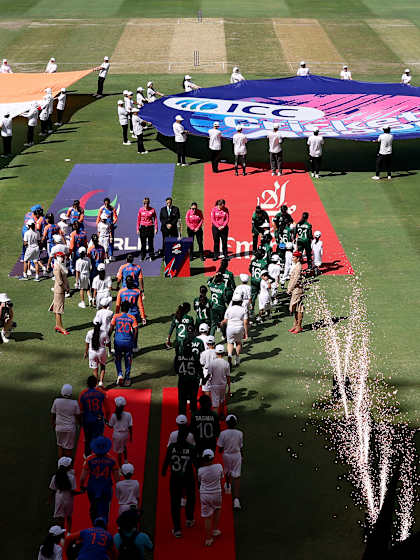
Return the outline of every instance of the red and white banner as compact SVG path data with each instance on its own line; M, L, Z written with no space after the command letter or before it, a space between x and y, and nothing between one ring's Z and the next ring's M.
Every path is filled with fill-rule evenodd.
M285 169L281 177L272 176L270 171L247 167L248 175L235 177L230 164L219 165L220 172L214 175L210 164L205 164L204 176L205 199L204 206L207 223L205 230L205 247L212 250L213 244L210 219L210 213L217 199L224 198L230 213L229 236L228 242L229 254L234 256L228 268L236 275L247 272L252 249L251 218L256 206L258 205L269 214L272 231L274 231L272 221L282 205L286 204L295 222L301 218L302 212L307 212L314 231L320 229L324 245L323 270L325 274L345 275L353 274L353 269L327 214L309 173L302 170L292 171ZM214 267L207 272L214 275Z

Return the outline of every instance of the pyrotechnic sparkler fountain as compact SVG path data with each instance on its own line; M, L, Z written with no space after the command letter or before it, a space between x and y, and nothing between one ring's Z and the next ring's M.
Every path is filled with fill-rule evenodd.
M333 319L323 290L317 285L313 285L310 298L315 323L322 326L316 331L330 366L328 376L333 375L334 387L332 394L335 403L332 414L328 414L325 420L329 434L340 459L349 465L351 482L357 489L360 502L366 508L368 530L373 528L383 505L390 478L393 474L395 462L399 464L400 487L398 494L399 508L397 515L396 540L405 540L409 535L413 520L413 511L416 498L415 487L416 470L415 465L416 452L413 440L414 431L406 426L396 426L392 412L395 408L389 406L389 398L395 395L379 375L368 377L373 364L370 346L370 325L362 291L356 279L354 285L349 300L349 315L347 321L338 323Z

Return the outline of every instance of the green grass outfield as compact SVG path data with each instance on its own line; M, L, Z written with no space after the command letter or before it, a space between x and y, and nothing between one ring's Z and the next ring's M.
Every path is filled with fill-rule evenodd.
M115 117L116 95L92 103L74 114L71 122L45 141L17 156L0 173L1 288L16 302L17 342L0 346L2 370L0 378L2 509L0 518L6 535L22 535L22 518L24 539L18 549L12 537L5 545L15 559L31 557L51 519L51 511L46 503L48 482L55 465L56 452L53 432L49 428L49 407L62 382L71 382L77 392L82 387L89 369L82 359L84 336L94 313L77 308L77 296L66 302L65 324L76 328L64 339L53 333L53 319L47 311L51 298L50 281L21 283L7 276L19 253L21 221L28 206L39 201L47 209L75 163L173 162L173 153L160 149L139 160L134 147L121 146L119 126ZM325 441L306 424L321 389L317 382L325 364L312 331L296 338L286 333L291 321L285 312L278 323L255 332L251 350L234 375L232 409L239 414L246 441L243 483L244 509L236 518L238 560L249 560L259 553L294 558L352 559L361 557L362 545L359 522L364 514L350 499L350 486L342 483L337 491L337 479L346 469L335 462L335 456L324 448ZM371 173L352 173L338 177L325 177L316 185L332 222L363 284L372 325L372 339L377 368L398 388L404 414L414 426L418 424L417 357L417 331L414 314L420 300L418 289L420 237L417 225L420 199L417 174L377 184L370 179ZM151 320L141 337L142 353L134 360L133 371L137 388L152 387L152 408L146 465L144 506L146 529L154 531L161 388L177 382L171 371L173 353L162 350L171 314L180 301L190 300L204 279L199 275L189 279L146 279L146 309ZM200 164L175 171L173 198L183 214L192 199L203 202L203 168ZM351 282L343 277L321 278L334 314L346 314L345 295L350 292ZM146 77L113 76L107 82L107 91L119 91L145 81ZM155 76L156 83L166 91L175 91L181 77ZM74 87L80 92L92 91L95 77L89 76ZM147 140L148 149L162 147L151 136ZM200 83L211 84L212 76L198 76ZM298 459L291 458L288 448L298 451ZM108 379L114 377L114 366L109 364ZM309 309L303 324L312 323Z
M65 338L53 333L53 319L47 310L51 300L50 282L22 283L7 277L20 252L22 216L37 201L47 209L75 163L173 163L174 155L148 136L146 145L154 150L143 159L137 156L135 146L122 147L115 107L118 93L153 80L162 92L179 92L180 74L120 75L114 67L106 82L106 91L116 93L81 108L64 127L45 141L16 155L7 167L0 170L0 286L15 302L17 323L16 342L0 346L0 466L1 486L0 525L3 557L24 560L33 556L52 519L47 500L49 479L55 468L56 455L55 438L49 426L49 409L62 383L72 382L75 392L81 390L89 370L83 359L84 336L94 313L77 308L77 296L66 302L65 324L76 328ZM232 409L239 415L246 442L243 481L243 510L235 517L238 560L252 560L258 555L275 558L342 560L360 559L363 547L360 525L365 513L352 503L349 484L336 481L346 470L325 447L325 442L307 423L313 412L313 404L326 388L317 382L326 366L313 331L296 338L287 333L291 320L285 311L278 321L254 332L252 347L234 375ZM238 61L247 78L290 74L287 58L278 44L270 18L315 18L341 57L352 65L354 78L398 81L402 69L410 63L416 85L418 43L420 5L403 0L397 3L386 0L351 0L333 3L317 0L267 0L263 5L249 1L158 0L154 2L118 0L60 2L20 0L1 3L0 42L0 57L29 64L25 69L39 70L52 54L67 69L87 67L115 49L128 18L193 18L201 8L205 17L224 18L227 61ZM372 325L372 346L376 357L371 372L380 371L399 391L402 417L417 427L419 419L417 310L420 302L419 164L411 175L373 183L371 171L324 177L316 186L330 219L362 283ZM153 388L144 491L144 527L153 534L158 470L161 388L177 383L171 371L173 352L162 351L172 311L184 300L191 301L203 279L200 274L188 279L146 279L146 309L151 323L141 334L142 353L132 363L137 388ZM183 215L192 199L203 204L203 166L199 164L175 170L173 196ZM331 277L320 278L334 315L347 315L346 296L351 292L351 278ZM228 82L228 75L194 73L195 80L204 87ZM96 78L92 74L71 88L85 94L94 90ZM16 122L14 140L19 153L24 129ZM332 76L341 68L334 61L324 61ZM303 324L311 324L312 314L308 308ZM108 379L114 379L114 365L109 363ZM83 27L74 18L88 18ZM404 150L404 142L397 142L396 150ZM292 458L288 449L298 452L298 459ZM261 60L255 55L262 44ZM382 17L390 27L377 23Z

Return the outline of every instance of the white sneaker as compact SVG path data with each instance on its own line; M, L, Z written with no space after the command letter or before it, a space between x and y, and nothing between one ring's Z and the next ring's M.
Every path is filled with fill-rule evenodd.
M3 341L3 343L7 344L8 343L10 342L10 338L7 337L5 332L3 328L1 331L1 337Z
M311 177L314 178L315 175L312 171L311 173Z
M390 180L393 178L390 176L388 176L387 179Z
M281 176L282 174L281 170L280 172L279 170L277 173L277 176Z
M185 163L181 165L184 166L182 167L189 166L189 164L187 163Z
M276 175L274 171L273 173L272 171L271 176L275 176Z
M221 535L222 534L221 530L217 529L214 529L212 532L212 536L216 537Z
M116 384L118 385L122 385L122 383L124 379L122 375L120 375L117 377Z
M86 305L84 301L80 301L78 305L78 307L82 308L86 308Z
M74 288L76 289L80 289L80 285L79 282L75 282Z
M70 293L68 292L65 293L65 298L70 298Z
M185 498L181 498L181 499L180 503L181 507L185 507L186 505L186 500Z
M320 177L318 173L317 175L316 173L315 178L319 179Z
M175 165L180 166L181 166L181 163L178 163Z
M39 275L35 275L35 280L36 282L40 282L41 280L39 277Z
M375 175L375 176L372 177L373 180L380 180L380 177Z
M149 153L147 150L140 153L142 154L145 155L143 154L148 154Z
M236 509L241 509L241 507L240 500L237 498L235 498L233 502L233 508Z
M101 380L98 384L99 387L103 387L104 385L104 384Z
M226 483L224 485L224 490L225 494L231 494L231 486Z
M129 141L125 142L123 142L123 145L131 145L131 142Z
M108 258L106 258L104 262L106 263L104 264L109 264L110 263L110 259Z
M131 137L136 140L137 140L137 136L133 134L132 133Z
M140 350L137 346L133 348L133 352L136 353L138 353Z

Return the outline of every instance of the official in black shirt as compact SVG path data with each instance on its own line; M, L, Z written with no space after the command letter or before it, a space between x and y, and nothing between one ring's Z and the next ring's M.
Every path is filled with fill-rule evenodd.
M178 237L178 223L180 219L180 213L179 208L173 205L171 197L166 198L166 206L160 209L160 217L162 235L163 237L163 248L164 246L164 242L166 237Z

